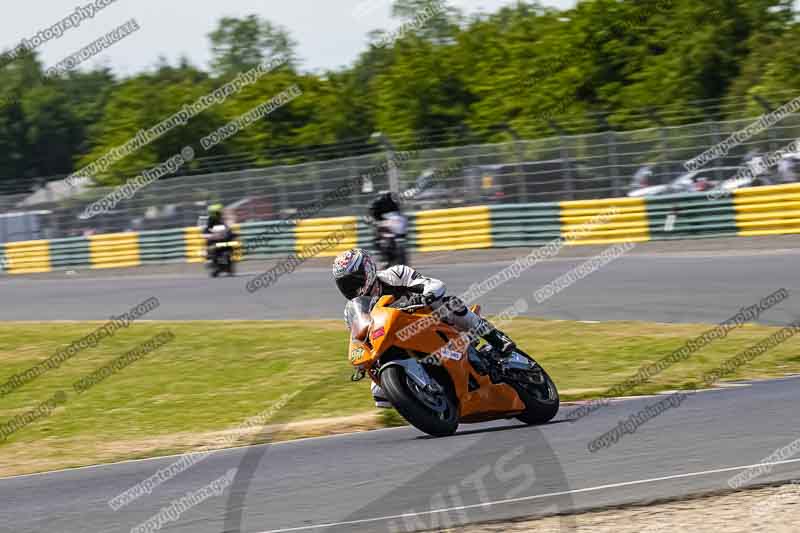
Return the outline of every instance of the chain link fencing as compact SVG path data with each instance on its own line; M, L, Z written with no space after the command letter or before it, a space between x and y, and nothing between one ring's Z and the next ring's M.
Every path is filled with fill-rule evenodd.
M624 196L636 186L666 184L687 173L685 163L753 122L755 118L721 122L706 122L682 126L660 127L622 132L614 131L465 146L415 149L395 158L400 192L417 188L405 203L409 211L500 203L550 202ZM118 204L109 212L87 219L80 218L86 206L110 193L114 188L71 189L64 182L52 182L31 195L0 196L0 242L61 238L104 233L155 230L194 226L209 204L222 203L235 223L291 218L294 213L347 183L357 182L349 197L325 205L316 216L362 215L377 191L389 189L388 152L380 152L331 160L160 179ZM732 148L726 155L706 164L701 171L714 180L730 179L754 152L765 154L780 149L800 137L800 117L792 114L779 123ZM764 182L779 183L796 180L794 171L771 169ZM634 176L644 168L648 168L646 182L632 183ZM432 180L422 179L426 172L450 168Z

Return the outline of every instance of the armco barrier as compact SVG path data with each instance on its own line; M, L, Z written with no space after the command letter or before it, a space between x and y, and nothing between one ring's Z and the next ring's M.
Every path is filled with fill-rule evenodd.
M201 228L195 227L190 227L188 228L184 228L183 233L184 240L183 247L187 263L197 263L204 262L205 258L205 240L202 236Z
M83 237L77 237L50 241L50 258L52 269L55 270L70 269L74 267L81 267L90 264L90 244L88 239Z
M489 248L493 246L492 229L492 221L489 206L470 207L416 212L411 219L411 228L409 239L414 249L423 252L483 248Z
M175 229L156 232L143 232L139 234L139 258L142 263L158 263L181 262L189 262L189 258L187 255L187 249L185 245L185 233L183 229Z
M246 224L238 227L238 231L242 240L245 244L245 256L251 258L270 257L278 255L289 255L295 251L295 241L294 224L288 224L272 221Z
M565 201L560 203L561 210L560 215L562 236L570 235L573 237L565 242L570 245L618 243L623 242L642 242L650 240L650 231L647 206L643 198L615 198L611 199L576 201Z
M705 192L679 195L669 195L654 197L647 200L647 205L651 239L664 240L709 237L736 236L737 232L735 209L731 198L724 198L716 200L709 200Z
M295 252L300 252L304 249L321 244L325 239L334 237L340 232L344 232L343 237L331 247L327 247L316 255L323 257L335 256L344 251L359 245L358 219L354 216L340 217L302 220L297 222L294 228L295 244Z
M90 262L92 268L113 268L139 266L141 262L139 240L139 234L134 232L102 235L93 235L89 237Z
M661 196L646 199L622 198L552 203L479 206L417 212L410 216L409 240L412 250L424 252L499 247L522 247L541 246L554 239L573 233L567 244L601 244L617 242L800 233L800 184L739 189L731 196L712 200L704 193ZM57 269L126 267L145 263L202 262L205 257L205 242L198 227L172 230L102 235L45 241L16 242L0 245L0 270L12 274L47 272ZM370 247L373 229L358 217L337 217L284 222L268 221L235 226L244 244L244 258L284 257L320 243L345 227L349 228L341 240L317 255L332 256L353 246ZM594 222L589 230L585 224Z
M4 246L4 254L6 265L6 271L12 274L17 274L49 272L53 269L50 260L50 245L49 241L43 240L38 241L31 241L8 243Z
M560 208L558 203L542 203L540 204L525 204L491 205L490 210L493 247L511 247L540 246L559 237L561 232Z
M733 201L736 212L736 222L739 236L752 236L800 233L800 183L792 184L739 189L735 191Z

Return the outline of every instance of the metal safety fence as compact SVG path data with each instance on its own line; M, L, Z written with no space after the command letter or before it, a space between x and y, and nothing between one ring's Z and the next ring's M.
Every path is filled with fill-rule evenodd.
M363 214L376 191L388 189L395 176L398 192L406 192L406 209L411 212L436 209L575 201L624 196L635 186L666 184L686 173L686 162L750 125L757 117L741 120L577 135L442 148L420 147L393 153L388 151L339 159L201 175L162 178L92 218L81 217L87 206L111 193L114 188L73 188L62 182L52 183L34 194L0 198L0 242L86 237L97 234L158 231L195 225L209 203L222 203L235 222L244 223L284 219L315 205L314 217L330 217ZM731 177L753 153L772 153L800 137L800 117L793 115L731 147L726 154L704 165L702 172L716 182ZM764 177L766 184L796 181L795 171L772 168ZM520 223L509 219L503 223L512 227ZM634 177L647 176L633 185ZM344 187L347 195L334 194ZM723 213L724 202L715 204Z

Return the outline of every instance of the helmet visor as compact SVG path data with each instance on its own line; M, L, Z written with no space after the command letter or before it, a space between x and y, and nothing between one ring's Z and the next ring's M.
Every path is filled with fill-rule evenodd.
M354 273L335 280L339 289L346 298L350 300L360 295L360 293L366 281L366 276L360 273Z

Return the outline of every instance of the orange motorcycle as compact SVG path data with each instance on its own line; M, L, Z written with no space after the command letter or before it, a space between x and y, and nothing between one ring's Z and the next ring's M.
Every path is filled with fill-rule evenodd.
M434 317L429 307L419 304L405 305L391 295L378 298L360 297L348 302L344 313L350 332L349 360L356 369L353 380L360 380L367 375L380 386L393 406L411 425L435 437L455 434L460 422L471 423L508 418L516 418L528 424L542 424L553 418L559 410L559 396L556 386L545 370L532 358L517 348L511 355L498 356L489 345L478 346L479 340L468 337ZM479 314L480 308L476 305L472 310Z

